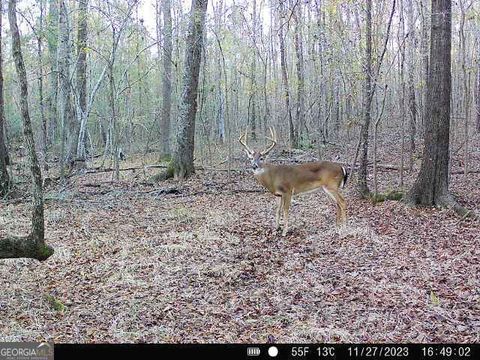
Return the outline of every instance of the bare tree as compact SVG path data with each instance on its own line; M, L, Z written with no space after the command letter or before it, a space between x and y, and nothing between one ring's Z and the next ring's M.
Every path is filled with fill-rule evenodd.
M171 0L162 0L163 26L163 60L162 89L162 104L160 125L161 139L161 156L171 157L170 135L171 100L172 86L172 53L173 49L172 32Z
M187 177L194 173L194 143L195 121L197 105L197 92L201 58L201 54L203 45L203 34L205 23L207 4L208 0L192 0L192 4L190 16L190 22L186 42L184 71L183 78L183 88L179 112L178 126L177 130L175 147L170 170L175 179L182 179Z
M58 43L57 52L58 74L59 78L58 97L58 108L61 125L61 152L60 157L61 177L65 178L65 166L70 164L72 160L72 139L75 135L75 125L72 117L70 77L70 40L68 22L68 12L66 4L64 0L59 0Z
M394 12L395 14L396 0L393 0L392 8L390 14L387 26L387 31L384 40L383 48L376 61L375 67L373 69L372 48L372 0L367 0L366 15L366 48L364 64L365 78L362 110L363 122L361 126L360 136L361 154L357 185L356 186L357 190L361 196L366 197L370 194L367 182L368 148L369 131L372 115L372 103L375 92L376 85L382 64L387 48Z
M4 137L4 106L3 83L3 68L2 45L2 22L3 2L0 1L0 197L7 193L10 186L10 182L9 175L7 170L7 166L9 161L7 150Z
M278 33L280 45L280 60L281 66L282 80L284 91L284 96L288 122L289 134L290 146L294 148L298 147L298 141L297 130L295 127L293 122L290 104L290 94L288 77L287 62L285 43L284 27L287 24L285 11L286 12L284 0L279 0L280 22Z
M367 182L368 143L369 130L371 119L371 104L373 96L372 82L372 0L367 0L366 9L366 32L365 43L366 47L364 68L365 74L364 92L363 101L363 122L361 126L360 136L361 146L361 152L360 165L357 184L357 189L362 196L367 196L370 192Z
M17 237L11 236L0 239L0 258L9 258L28 257L40 260L44 260L53 254L53 249L49 246L45 244L44 233L44 210L42 180L41 170L36 153L31 121L29 115L27 78L21 49L20 36L17 24L16 13L16 0L9 0L9 5L8 14L12 38L12 51L15 63L16 71L19 79L20 87L20 105L23 122L23 128L25 143L28 153L33 183L33 208L31 232L27 237Z
M256 140L256 127L257 123L256 114L257 83L256 78L257 68L256 64L257 56L257 24L258 20L257 13L257 4L256 0L253 0L252 28L252 37L251 35L252 43L252 60L250 70L250 85L251 87L249 97L249 110L250 115L249 120L251 135L253 140Z
M476 87L475 90L475 99L476 121L476 130L479 134L480 132L480 29L476 28L477 48L477 66L476 64L477 70Z
M425 131L424 149L421 167L417 179L407 195L407 202L415 205L452 207L458 213L465 215L470 213L457 204L449 191L449 161L450 125L451 71L451 56L452 12L450 0L432 0L430 48L430 59L427 85Z
M296 122L297 122L298 135L299 141L305 134L305 126L306 128L305 119L305 70L303 50L302 20L302 2L300 1L292 5L292 16L295 24L294 41L296 60L297 88Z
M415 69L414 59L416 36L413 12L412 0L406 0L406 18L408 30L406 47L407 45L407 77L408 97L409 131L409 166L410 172L413 168L413 162L415 150L416 125L417 121L417 110L414 75Z
M49 66L48 89L46 100L48 118L47 143L51 143L55 139L58 121L57 118L58 114L57 107L58 84L57 61L57 54L58 38L57 34L58 30L58 0L48 0L48 15L46 18L46 26L45 33L47 42Z
M80 125L76 153L76 159L85 160L86 152L86 135L87 91L87 37L88 33L87 24L87 16L88 0L79 0L78 5L77 34L77 53L76 76L76 82L77 100L78 104L77 108L77 112L80 112Z

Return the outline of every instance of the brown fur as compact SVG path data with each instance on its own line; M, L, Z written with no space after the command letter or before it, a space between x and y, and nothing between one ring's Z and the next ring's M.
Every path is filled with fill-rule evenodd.
M329 197L336 202L337 208L337 226L346 222L346 203L342 195L338 192L342 182L346 177L340 164L326 161L321 162L315 162L296 165L285 165L261 164L254 177L266 188L273 194L281 197L277 211L277 219L276 223L278 229L282 210L285 221L285 225L283 233L285 235L288 230L288 213L292 196L298 194L322 188Z
M259 182L273 194L280 197L279 203L276 216L276 226L278 230L282 211L285 223L282 235L286 235L288 228L288 214L292 196L298 194L322 188L330 198L335 201L337 208L336 221L337 219L337 226L346 222L346 203L343 197L339 192L339 188L344 186L348 176L341 164L327 161L306 163L298 165L276 165L265 163L261 163L261 159L267 155L277 144L277 139L275 130L272 126L270 130L271 137L267 137L272 143L267 149L261 152L251 149L247 144L247 131L239 137L239 141L245 149L245 151L251 162L254 171L254 175Z

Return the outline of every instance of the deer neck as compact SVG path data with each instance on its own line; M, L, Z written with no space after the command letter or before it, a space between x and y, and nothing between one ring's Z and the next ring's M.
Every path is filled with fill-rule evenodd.
M263 185L266 189L275 194L274 184L272 180L271 166L268 164L260 164L258 168L254 169L254 176L259 183Z

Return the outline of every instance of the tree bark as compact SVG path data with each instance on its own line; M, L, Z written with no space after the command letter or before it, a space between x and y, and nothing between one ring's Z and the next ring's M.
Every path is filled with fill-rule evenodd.
M434 205L445 206L453 201L448 189L449 183L448 169L449 159L450 106L451 86L451 0L432 0L430 50L430 62L427 82L425 130L425 141L421 169L415 182L407 196L407 201L412 204L429 206Z
M183 88L179 111L179 116L175 148L171 164L171 171L176 179L184 179L194 173L194 145L195 121L197 106L197 92L201 58L201 54L203 46L203 34L208 0L192 0L192 4L190 16L190 22L186 40L185 61L183 79Z
M415 89L414 78L415 65L414 60L416 36L413 12L412 0L406 0L407 18L406 16L408 30L407 47L407 63L408 73L407 75L408 91L409 125L409 166L410 172L413 168L413 160L415 152L416 125L417 121L417 109Z
M71 91L69 79L70 53L70 41L68 25L68 11L64 0L59 0L58 42L57 53L58 73L59 79L58 108L61 125L61 157L60 161L61 173L62 179L65 175L65 167L71 163L72 157L73 138L77 136L75 129L75 122L72 118L71 95Z
M293 10L293 19L295 23L294 43L296 58L297 86L297 101L296 116L298 133L297 135L300 141L304 135L306 126L305 121L305 68L303 52L303 40L301 23L302 21L302 14L301 1L299 1Z
M80 124L79 133L76 151L76 157L81 160L85 160L86 154L86 140L87 110L87 37L88 33L87 24L87 16L88 0L79 0L78 5L77 34L77 55L76 84L78 100L78 108Z
M280 21L280 25L278 33L280 45L280 61L282 77L282 81L284 90L284 97L288 120L290 146L294 148L298 147L298 143L297 130L294 125L290 105L290 95L288 77L287 63L286 54L284 33L283 28L286 24L285 7L284 0L279 0Z
M57 115L58 115L57 108L58 83L57 62L58 24L58 15L57 0L49 0L49 6L46 24L46 34L47 42L50 73L48 79L48 84L49 90L46 100L48 112L48 126L49 124L47 140L49 144L55 139L57 130L57 122L58 124Z
M3 2L0 1L0 196L4 196L9 190L10 186L10 180L7 168L9 161L7 149L5 142L4 135L4 106L3 83L3 68L2 45L2 31L3 29L2 24Z
M172 25L171 4L171 0L162 0L163 24L163 64L162 87L162 95L163 101L162 106L160 130L161 128L161 152L163 157L169 157L171 153L170 139L171 107L172 77L172 53L173 49L172 36Z
M47 131L47 119L45 115L44 96L44 85L43 62L42 56L43 52L43 29L44 7L44 0L39 0L39 9L40 13L39 20L39 29L37 35L37 45L38 87L38 91L41 122L42 136L41 146L42 148L44 169L47 169L47 140L48 136Z
M16 69L20 85L20 106L23 122L23 128L25 143L27 149L33 183L33 209L31 231L29 235L23 238L17 237L8 237L0 240L0 258L9 258L28 257L40 260L44 260L53 254L53 249L49 246L45 244L44 235L44 208L41 170L35 149L35 145L28 106L28 95L27 78L21 49L20 36L17 24L16 13L16 0L9 0L8 16L12 35L12 51Z
M369 130L371 119L371 105L373 93L372 88L372 0L367 0L366 9L366 35L365 39L366 43L365 64L364 63L365 75L363 103L363 121L360 132L361 148L360 166L358 175L357 190L362 196L367 196L370 192L367 182L368 149L368 142Z
M256 140L256 126L257 122L256 115L256 106L257 88L256 75L257 71L256 67L257 51L256 37L257 25L257 5L256 0L253 0L252 30L252 59L250 71L250 87L251 85L250 94L251 105L250 120L249 118L251 136L253 140Z
M477 133L480 133L480 46L478 46L477 55L477 74L476 83L475 98L476 120L476 129ZM480 29L478 31L477 29L477 34L479 45L480 43Z

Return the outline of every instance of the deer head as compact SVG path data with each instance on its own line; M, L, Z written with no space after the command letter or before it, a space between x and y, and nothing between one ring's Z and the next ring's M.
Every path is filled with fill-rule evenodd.
M245 133L240 136L239 141L243 146L246 153L251 163L253 169L259 169L261 162L267 155L277 144L277 138L275 129L272 127L269 128L271 136L266 138L272 142L269 147L262 151L252 150L247 144L247 133L248 129L245 130Z

